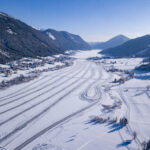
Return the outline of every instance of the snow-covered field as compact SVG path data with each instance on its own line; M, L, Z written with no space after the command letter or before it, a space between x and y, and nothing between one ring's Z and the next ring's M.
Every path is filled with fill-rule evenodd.
M113 150L118 149L122 150L127 149L137 150L141 149L141 143L150 139L150 121L149 117L150 107L150 92L147 86L150 84L150 80L143 80L135 78L127 81L123 84L116 84L111 82L117 77L122 76L117 74L114 72L108 72L104 69L112 66L111 65L110 61L116 61L115 67L119 69L131 70L141 62L141 59L131 59L129 64L127 59L107 60L105 58L105 63L100 63L104 60L95 61L93 60L88 61L87 58L96 56L101 57L98 53L98 49L91 51L79 51L74 55L72 57L76 58L73 65L59 70L51 71L42 73L40 77L33 80L27 83L13 86L0 92L0 147L3 147L8 150L101 150ZM124 127L119 124L119 120L124 117L128 118L128 124ZM95 117L104 119L102 121L94 121ZM133 132L138 133L134 141L133 139Z

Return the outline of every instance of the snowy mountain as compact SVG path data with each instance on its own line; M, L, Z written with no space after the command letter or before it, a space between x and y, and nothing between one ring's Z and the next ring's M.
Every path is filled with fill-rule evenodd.
M21 21L14 18L4 13L0 13L0 63L4 63L13 60L18 59L24 57L32 57L43 56L47 56L55 54L62 53L66 50L71 49L90 49L90 47L80 36L71 34L67 32L58 32L54 30L48 30L44 31L38 30L26 24ZM49 31L53 33L48 33Z
M59 53L64 51L59 48L60 47L57 47L53 41L54 40L48 39L46 35L22 22L21 21L9 16L9 15L2 13L0 13L0 59L1 63L16 59L24 57L28 57L45 56L54 54Z
M123 35L119 35L117 36L116 36L109 40L105 42L91 42L90 44L93 49L104 49L114 47L120 45L129 40L129 38Z
M119 46L112 48L106 49L102 51L103 54L107 54L118 57L145 57L150 56L150 35L146 35L141 37L140 37L130 40Z
M57 46L62 48L63 49L79 50L80 49L84 50L91 49L90 45L83 40L79 35L72 34L68 32L64 31L57 31L52 29L48 29L41 32L45 33L52 41L53 39L53 41Z

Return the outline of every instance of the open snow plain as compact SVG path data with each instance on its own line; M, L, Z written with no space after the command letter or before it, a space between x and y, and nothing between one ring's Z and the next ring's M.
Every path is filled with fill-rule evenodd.
M0 92L0 146L8 150L113 150L118 149L122 150L126 149L137 150L142 149L142 142L150 139L150 121L149 117L150 107L150 92L147 87L150 83L150 81L136 78L129 80L122 84L114 83L114 79L122 77L124 73L108 72L105 69L111 67L110 60L94 60L87 60L87 58L96 56L101 57L98 53L98 50L91 51L79 51L72 57L76 58L73 65L69 67L54 71L45 72L38 78L23 84L13 86ZM122 64L128 59L111 60L116 62L116 67L121 68L125 65L125 69L130 69L139 64L141 60L131 59L129 64ZM125 126L121 126L118 120L124 117L128 118L128 124ZM130 67L133 62L134 66ZM135 132L137 136L133 136Z

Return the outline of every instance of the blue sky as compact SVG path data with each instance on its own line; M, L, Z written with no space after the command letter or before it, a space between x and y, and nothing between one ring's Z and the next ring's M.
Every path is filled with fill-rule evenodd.
M52 28L58 30L64 30L73 33L81 35L85 40L90 41L104 41L118 34L123 34L132 38L139 36L145 35L146 34L150 34L150 0L0 0L0 11L7 13L23 21L32 26L46 29L47 28Z

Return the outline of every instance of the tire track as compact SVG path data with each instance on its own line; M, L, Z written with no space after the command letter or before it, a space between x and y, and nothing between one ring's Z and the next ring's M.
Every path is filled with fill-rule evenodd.
M43 103L48 100L54 96L58 94L62 91L64 90L64 86L63 89L62 89L57 92L53 94L47 98L43 100L42 100L39 102L35 104L21 112L20 111L17 115L16 113L15 115L0 123L0 127L1 126L4 124L17 117L31 109ZM66 88L69 86L67 85L65 88ZM85 75L86 71L85 73L82 75ZM87 68L86 72L88 70ZM29 101L31 101L30 99ZM77 80L76 79L76 81L77 81ZM48 91L49 91L49 90L48 89ZM39 96L38 95L38 97L39 97ZM2 114L2 113L1 112L1 114Z
M98 69L99 73L99 76L97 80L96 80L90 84L88 86L85 91L83 91L80 95L80 99L90 101L88 102L93 102L94 99L95 101L99 99L101 95L98 93L100 93L100 89L99 86L96 85L95 87L94 85L95 95L96 96L89 97L88 94L88 90L90 90L94 84L95 85L97 82L97 85L99 81L102 77L102 69ZM96 97L97 96L97 98L93 98Z
M128 101L125 97L123 93L123 91L122 86L119 86L118 92L127 109L126 112L126 117L128 120L129 122L130 120L130 107L128 103ZM133 131L129 123L127 125L127 129L129 130L127 130L130 135L132 135ZM139 149L143 149L141 147L141 143L139 139L138 140L138 136L135 141Z
M27 121L21 125L16 128L5 136L0 139L0 143L1 143L15 134L24 128L29 124L31 123L38 118L47 112L54 106L61 101L75 90L79 87L86 83L86 82L88 79L83 81L80 83L77 82L79 82L82 78L83 77L85 76L88 71L88 67L87 69L84 74L83 74L80 79L78 79L73 82L68 86L67 86L60 91L58 91L55 95L61 92L62 91L63 91L67 88L71 88L69 87L75 84L75 83L78 83L76 86L74 87L62 96L55 101L55 102L51 104L43 110L37 114L33 117L31 118ZM89 80L92 76L92 73L90 77Z
M26 86L17 92L13 93L10 94L4 97L2 97L0 98L0 102L5 101L3 100L7 100L14 97L18 96L18 94L21 95L19 94L24 94L24 93L34 89L37 88L37 84L35 87L32 87L28 89L25 88L29 87L31 85L36 85L32 83L32 84ZM61 75L58 73L56 74L58 75L54 75L57 73L55 72L51 74L50 75L50 76L47 75L46 77L48 76L48 79L40 84L40 85L44 85L42 84L47 83L47 81L51 80L49 78L51 77L53 79ZM68 70L67 72L72 72L73 69L74 71L74 69L79 67L77 66L75 66L75 67ZM45 76L39 80L38 81L40 81L44 79L45 79ZM26 91L21 91L22 89L26 89L24 90ZM37 83L37 81L36 81L33 83ZM63 69L64 74L63 72L64 75L66 72L65 73ZM39 82L38 83L39 85Z
M47 84L42 87L41 87L38 89L30 92L22 96L7 102L0 105L0 107L2 107L6 105L17 101L21 99L21 98L28 97L28 96L40 91L46 88L50 85L52 85L59 81L67 75L64 75L59 78L50 83ZM81 70L79 71L75 74L75 76L79 73L81 73L79 72L83 69L79 69ZM66 81L69 79L65 80ZM56 87L55 85L54 87ZM1 115L1 111L0 113ZM68 72L68 74L69 74L69 73Z
M30 138L28 139L24 142L18 146L13 149L15 150L21 150L22 149L32 142L36 139L44 134L50 130L54 128L68 120L77 115L80 113L81 113L90 108L98 103L98 102L99 101L95 102L83 108L82 109L75 112L56 122L47 127L36 134Z
M11 93L6 96L0 97L0 99L3 98L4 98L17 93L18 92L20 92L20 90L25 89L29 86L38 82L36 81L30 84L15 92ZM59 73L63 72L67 70L68 71L69 71L73 68L69 69L71 68L67 69L69 68L63 68L63 70L59 69L61 70L57 70L57 73ZM75 67L78 65L76 64L80 62L76 62L75 66L74 64ZM53 74L52 75L56 73L55 71L51 73ZM45 78L45 76L41 78L41 80ZM48 76L47 74L46 76ZM51 74L50 73L50 75L51 75Z
M35 85L35 88L34 86L30 88L27 88L31 86L29 85L24 88L22 88L26 90L24 91L25 90L21 91L20 90L12 94L10 95L12 96L7 97L9 96L7 96L2 99L1 97L0 102L2 102L6 100L10 99L14 97L18 97L17 96L28 92L29 91L30 91L38 87L39 84L39 82L39 81L43 81L44 82L40 83L40 85L42 85L46 83L51 80L52 80L57 77L61 75L59 74L55 75L55 73L52 74L51 73L49 77L48 75L43 77L39 80L38 81L38 82L36 80L35 83L38 83L38 84L37 86L36 84L32 84L30 85ZM48 78L46 81L45 78ZM68 72L72 72L70 71L72 70L68 71ZM63 74L65 74L64 72Z
M25 101L22 103L12 107L4 111L0 112L0 116L1 115L9 111L14 110L14 109L24 105L29 102L33 101L34 100L40 96L41 96L55 89L69 81L73 79L74 77L74 76L78 75L81 71L82 70L81 68L78 72L73 75L73 77L72 77L68 79L68 78L62 82L48 89L42 93L38 95L37 95L30 99L26 101ZM13 102L15 102L20 99L15 99L17 100L13 100ZM61 76L59 80L63 79L62 78ZM53 82L56 83L56 81ZM48 86L44 87L47 88L47 87ZM35 92L31 92L34 93L35 93ZM1 122L0 125L1 127ZM39 91L35 91L37 92Z

